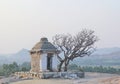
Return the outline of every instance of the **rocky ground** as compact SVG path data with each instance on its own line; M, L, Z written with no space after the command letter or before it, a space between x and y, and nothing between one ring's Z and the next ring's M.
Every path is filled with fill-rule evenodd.
M23 81L19 80L15 80L13 77L12 79L14 79L14 82L10 83L11 84L120 84L120 76L115 74L111 74L99 73L86 73L85 76L85 78L75 79L40 79L26 80L21 80ZM10 78L9 78L5 79L3 80L6 81L10 80ZM2 80L4 79L0 80L0 82L4 81Z
M77 80L72 84L120 84L120 76L119 75L111 74L97 73L86 73L86 78L78 80Z

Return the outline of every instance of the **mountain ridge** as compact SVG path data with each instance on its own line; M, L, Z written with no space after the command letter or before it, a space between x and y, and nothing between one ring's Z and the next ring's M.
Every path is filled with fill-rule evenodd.
M97 64L101 65L101 64L105 65L110 63L107 62L111 62L112 64L112 62L116 63L118 60L119 58L120 60L120 48L116 47L112 48L102 48L96 49L96 50L92 55L88 57L89 56L86 56L82 58L77 58L71 63L75 63L80 65L83 64L83 65L86 64L91 64L92 66L92 64L96 65L94 64L98 65ZM29 50L22 48L24 49L22 49L16 53L3 55L0 55L0 64L9 63L16 62L20 64L24 62L30 62L30 55ZM119 62L118 64L120 64Z

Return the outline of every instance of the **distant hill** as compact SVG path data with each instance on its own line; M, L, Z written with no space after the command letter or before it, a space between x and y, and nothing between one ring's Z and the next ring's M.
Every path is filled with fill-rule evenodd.
M120 48L116 47L112 47L114 48L104 48L96 49L96 50L93 54L103 55L107 54L116 53L114 52L119 52L120 50Z
M92 55L88 57L88 56L80 58L75 59L72 63L73 63L80 65L88 65L93 66L93 65L97 66L95 65L109 66L120 66L120 48L116 48L118 47L114 48L105 48L97 49Z
M80 58L76 58L73 62L70 63L74 63L80 65L97 65L112 66L120 66L120 48L115 47L113 48L105 48L97 49L92 55L88 57L88 56ZM16 62L20 64L24 62L30 62L30 57L29 50L25 49L23 49L18 52L13 54L5 55L0 55L0 64L7 63L11 63L15 61Z
M24 62L30 62L30 55L28 50L27 49L23 49L18 52L13 54L5 55L0 55L0 64L7 63L9 63L16 62L20 64Z

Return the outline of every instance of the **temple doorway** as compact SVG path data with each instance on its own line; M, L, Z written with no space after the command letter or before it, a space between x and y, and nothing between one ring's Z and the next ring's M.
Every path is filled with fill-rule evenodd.
M47 70L52 71L52 56L53 54L52 53L48 53L47 56Z

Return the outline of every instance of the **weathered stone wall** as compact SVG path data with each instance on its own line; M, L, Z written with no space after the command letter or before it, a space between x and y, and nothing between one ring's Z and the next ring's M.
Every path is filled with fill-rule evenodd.
M31 72L37 72L37 74L40 70L40 53L32 53L31 56Z
M42 79L55 78L59 78L70 79L83 78L84 76L84 72L46 72L38 73L24 72L16 72L15 75L19 77L26 78L37 78Z

